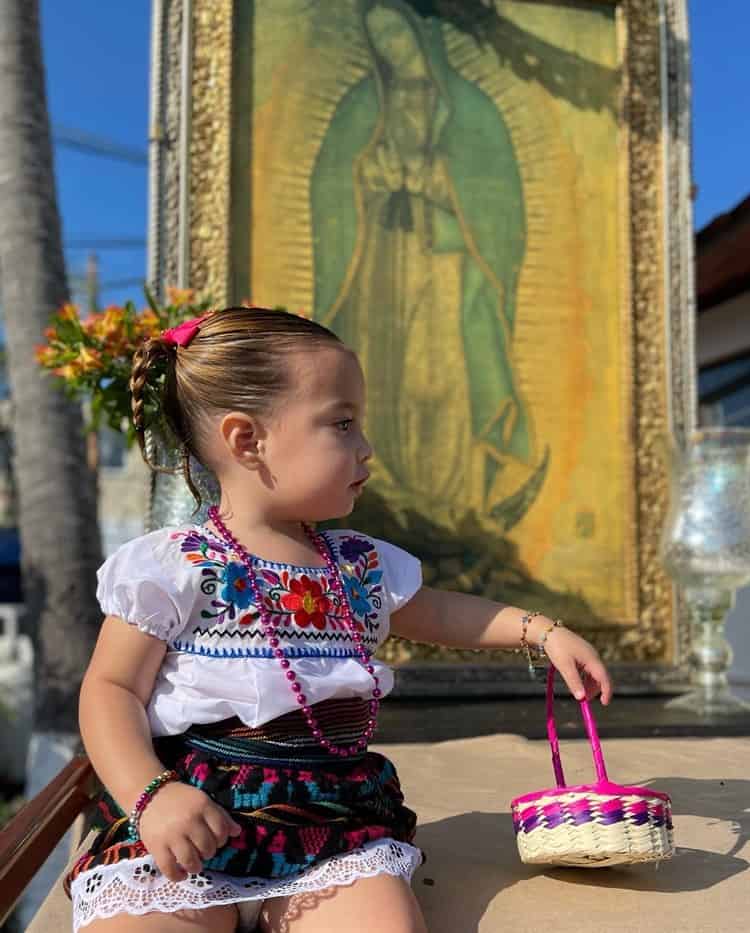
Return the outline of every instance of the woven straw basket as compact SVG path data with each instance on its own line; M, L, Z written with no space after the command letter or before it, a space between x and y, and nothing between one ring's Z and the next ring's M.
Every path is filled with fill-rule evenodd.
M570 787L565 784L554 717L554 667L550 666L547 678L547 732L552 752L552 761L557 787L519 796L510 803L520 857L524 863L566 866L599 867L661 860L671 857L674 853L670 798L665 794L645 787L626 787L611 783L608 779L596 727L587 700L581 701L580 706L595 765L597 783Z

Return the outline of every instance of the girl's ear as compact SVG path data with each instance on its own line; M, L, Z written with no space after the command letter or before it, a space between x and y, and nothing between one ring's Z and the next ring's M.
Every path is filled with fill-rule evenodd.
M219 427L219 433L227 452L237 463L248 469L257 469L262 463L262 446L263 430L259 421L251 416L240 412L230 412L222 417Z

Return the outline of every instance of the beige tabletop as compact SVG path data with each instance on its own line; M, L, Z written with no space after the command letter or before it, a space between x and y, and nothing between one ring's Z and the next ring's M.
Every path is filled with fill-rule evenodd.
M417 811L420 821L417 842L427 853L428 861L415 875L414 887L426 913L430 933L564 933L569 930L625 933L710 931L714 933L750 932L750 738L618 739L602 743L610 778L622 784L647 784L670 794L673 800L677 855L662 864L603 869L558 869L546 871L520 864L508 806L510 798L552 784L548 744L508 734L437 743L376 746L396 763L408 803ZM58 886L28 929L30 933L66 933L71 928L69 903ZM593 768L588 744L581 740L561 743L568 784L592 781Z
M548 744L507 734L433 744L380 746L397 764L407 798L421 818L417 842L427 853L427 862L415 875L414 886L427 917L430 933L489 933L535 931L597 931L637 933L644 931L750 931L750 738L608 739L603 746L610 779L623 784L647 784L671 794L674 810L676 857L663 863L604 869L555 869L547 871L523 865L518 858L509 809L510 798L553 784ZM591 782L594 768L586 741L561 742L567 783Z

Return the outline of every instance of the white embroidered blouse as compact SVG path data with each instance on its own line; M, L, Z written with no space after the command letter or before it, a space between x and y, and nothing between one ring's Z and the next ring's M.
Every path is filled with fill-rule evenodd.
M279 664L273 656L254 605L246 568L234 552L205 526L192 524L158 530L125 543L99 569L97 596L104 614L117 616L166 642L168 646L147 710L153 736L179 734L194 724L207 724L234 716L255 727L299 707ZM374 683L357 658L354 642L343 620L343 611L324 567L301 567L255 558L256 575L266 607L278 629L280 642L311 704L335 697L370 697ZM322 533L339 566L354 620L359 625L364 645L374 651L388 636L390 615L410 599L421 586L420 561L399 547L350 530L335 530ZM393 673L384 663L373 660L383 696L393 688Z

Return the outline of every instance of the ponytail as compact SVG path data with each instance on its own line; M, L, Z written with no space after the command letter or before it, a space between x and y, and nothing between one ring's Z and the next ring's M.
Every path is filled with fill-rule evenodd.
M175 347L158 337L147 339L134 355L129 385L131 396L132 419L142 458L152 472L174 474L181 472L186 483L196 502L196 510L201 506L201 496L192 478L190 467L190 448L184 433L173 417L169 417L165 404L167 387L174 383ZM147 427L146 404L149 391L157 396L154 400L162 418L160 426L173 434L180 447L180 465L175 467L165 466L150 455L146 434ZM165 381L161 391L154 386L153 374L162 360L166 365Z

